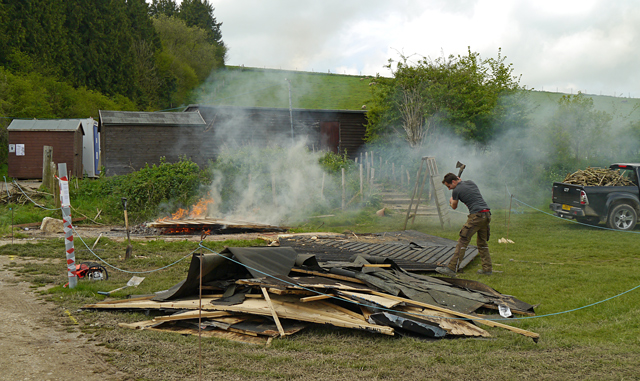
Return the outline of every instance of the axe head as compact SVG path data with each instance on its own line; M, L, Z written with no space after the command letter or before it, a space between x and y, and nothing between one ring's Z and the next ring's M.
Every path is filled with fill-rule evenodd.
M458 161L456 165L456 168L460 168L459 169L458 177L460 177L462 173L466 167L467 166L459 161Z

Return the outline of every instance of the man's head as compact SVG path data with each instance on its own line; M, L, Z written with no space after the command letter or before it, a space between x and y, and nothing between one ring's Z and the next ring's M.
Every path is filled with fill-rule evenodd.
M447 173L444 177L444 178L442 182L449 190L453 190L461 180L458 177L458 176L452 173Z

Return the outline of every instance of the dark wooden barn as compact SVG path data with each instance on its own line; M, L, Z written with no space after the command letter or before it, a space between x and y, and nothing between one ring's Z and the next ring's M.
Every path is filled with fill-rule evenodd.
M310 149L331 151L342 154L346 152L353 158L364 143L366 118L366 111L355 110L329 110L305 109L271 108L195 105L190 105L185 110L186 112L199 111L207 123L207 131L213 135L217 148L223 144L234 145L285 143L302 138L306 139L306 143Z
M206 164L213 154L203 137L207 125L199 112L146 112L112 111L100 110L99 126L102 161L107 176L126 174L143 168L147 165L159 164L162 158L171 163L176 162L182 157L188 158L200 165Z
M68 174L75 177L83 177L83 138L84 132L81 119L34 120L22 120L14 119L7 128L9 148L8 161L8 175L13 178L20 179L42 179L43 167L43 146L53 146L53 154L52 158L54 163L66 163Z

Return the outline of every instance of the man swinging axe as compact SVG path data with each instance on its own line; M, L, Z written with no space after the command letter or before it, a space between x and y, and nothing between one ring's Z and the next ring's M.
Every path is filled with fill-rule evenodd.
M446 174L442 182L448 189L452 191L452 195L449 202L452 209L456 209L460 200L469 208L469 214L466 222L461 229L459 238L452 258L446 267L437 267L436 271L444 275L455 277L473 235L477 233L477 242L478 252L482 261L482 267L477 273L487 275L492 275L492 264L489 252L488 245L490 234L490 227L491 215L490 210L483 198L477 186L473 181L469 180L462 181L459 177L464 169L464 164L458 163L457 167L460 168L458 176L452 173Z

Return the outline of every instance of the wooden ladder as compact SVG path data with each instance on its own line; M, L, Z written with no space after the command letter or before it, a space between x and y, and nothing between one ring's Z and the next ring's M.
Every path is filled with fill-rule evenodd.
M429 176L431 189L435 198L435 201L442 229L444 229L445 222L448 226L451 226L448 211L448 204L442 187L439 181L439 175L435 158L426 156L422 158L420 168L417 175L414 189L405 219L404 230L406 230L407 224L409 219L412 219L412 225L413 225L426 179ZM426 163L426 169L423 176L422 172ZM414 200L417 195L417 199L414 206ZM415 208L412 214L411 212L412 208Z

